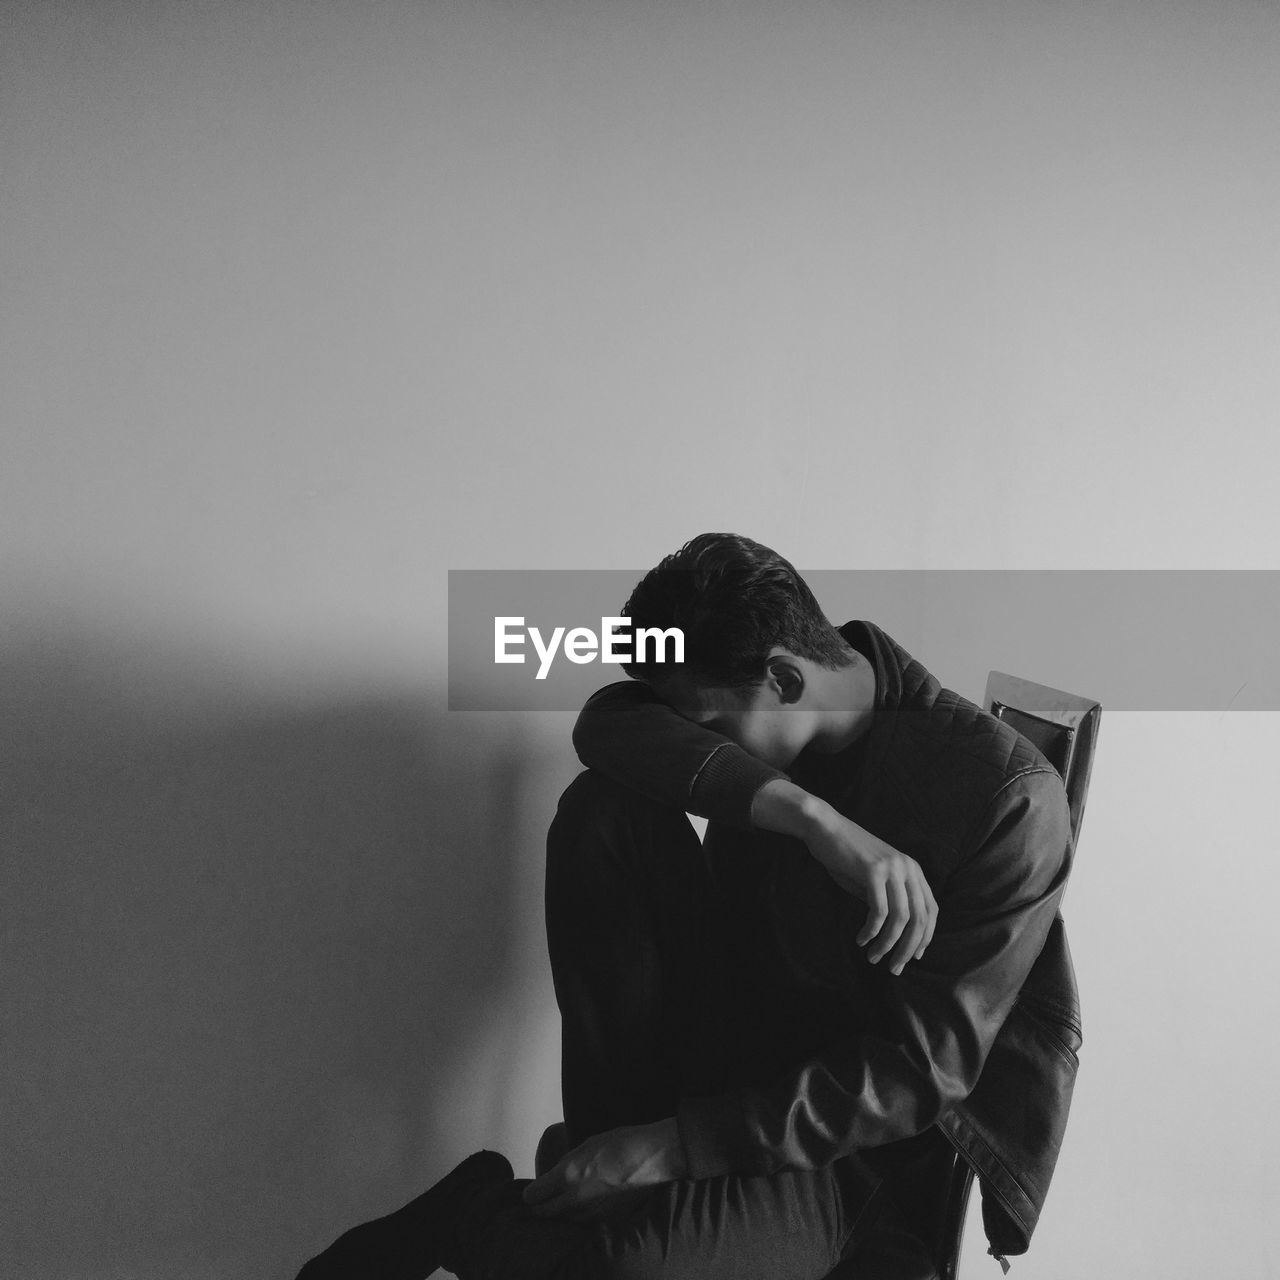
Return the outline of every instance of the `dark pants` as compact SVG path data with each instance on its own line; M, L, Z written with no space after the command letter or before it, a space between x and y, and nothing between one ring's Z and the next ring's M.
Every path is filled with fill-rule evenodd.
M781 1007L761 968L761 951L747 908L712 882L700 843L686 818L588 770L564 793L548 837L546 908L550 958L562 1020L562 1082L565 1120L571 1144L608 1129L673 1116L680 1098L722 1092L765 1070L777 1045L768 1010ZM463 1223L462 1277L540 1276L568 1280L661 1276L669 1280L819 1280L833 1271L856 1280L926 1280L934 1274L917 1239L906 1230L890 1196L876 1193L877 1175L855 1154L823 1169L758 1176L733 1175L663 1184L608 1218L589 1224L533 1219L519 1200L520 1183L496 1192Z

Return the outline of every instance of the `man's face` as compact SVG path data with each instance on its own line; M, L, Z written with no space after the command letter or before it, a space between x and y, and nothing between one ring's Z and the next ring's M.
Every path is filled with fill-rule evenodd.
M728 737L752 755L778 768L790 766L805 744L805 718L796 714L796 708L779 697L775 688L767 681L748 689L732 689L699 685L682 673L665 679L658 688L659 695L684 718Z

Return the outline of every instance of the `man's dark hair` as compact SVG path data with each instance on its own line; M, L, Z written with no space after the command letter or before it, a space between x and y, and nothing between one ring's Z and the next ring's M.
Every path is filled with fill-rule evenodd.
M853 652L825 616L808 586L790 563L774 551L744 536L726 533L702 533L665 558L636 585L621 612L632 620L633 635L641 628L680 628L684 635L684 670L703 686L744 689L761 683L769 651L775 646L834 670L849 664ZM672 670L672 664L650 661L623 664L628 676L658 682Z

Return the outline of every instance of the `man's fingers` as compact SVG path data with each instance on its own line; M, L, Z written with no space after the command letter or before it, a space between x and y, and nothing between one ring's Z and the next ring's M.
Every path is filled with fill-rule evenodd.
M911 959L921 959L933 937L937 921L937 905L923 872L916 863L908 863L900 875L891 876L886 883L886 896L889 906L886 920L868 953L868 959L874 964L888 955L890 970L899 975Z
M524 1201L534 1215L541 1217L555 1217L574 1214L590 1202L584 1199L584 1184L569 1179L567 1162L562 1161L541 1177L527 1184L522 1194Z
M859 946L864 946L876 937L888 916L889 909L885 881L877 878L871 886L871 897L868 903L868 913L863 925L858 934L856 940Z
M578 1221L590 1221L600 1216L609 1206L618 1202L618 1192L606 1192L599 1184L588 1182L570 1182L564 1179L563 1184L535 1202L531 1202L528 1193L535 1184L531 1182L526 1189L525 1200L532 1214L538 1217L563 1217Z
M928 925L928 907L922 878L911 877L906 883L905 888L910 904L910 920L889 957L889 965L895 975L900 974L908 961L918 953Z
M936 903L923 872L915 861L900 856L888 874L877 868L865 890L867 898L867 915L856 937L857 945L867 947L868 962L877 963L886 956L890 956L890 968L899 975L908 961L922 956L933 936L937 913Z
M921 959L925 951L932 941L936 930L938 915L938 907L931 889L925 880L924 886L927 897L928 911L928 918L925 936L916 953L915 959Z
M868 950L868 959L873 963L878 962L896 943L910 919L910 905L904 886L897 877L890 877L885 886L888 903L888 913L883 925L876 936L874 946Z
M531 1205L542 1204L564 1191L566 1182L564 1175L564 1168L562 1164L558 1164L545 1174L526 1185L522 1194L525 1203Z

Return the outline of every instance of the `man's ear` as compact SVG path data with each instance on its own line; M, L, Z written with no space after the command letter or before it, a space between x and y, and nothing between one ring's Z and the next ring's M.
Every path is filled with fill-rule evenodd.
M768 659L766 665L766 681L782 703L791 704L798 702L803 693L805 685L804 672L794 656L784 652L774 652Z

